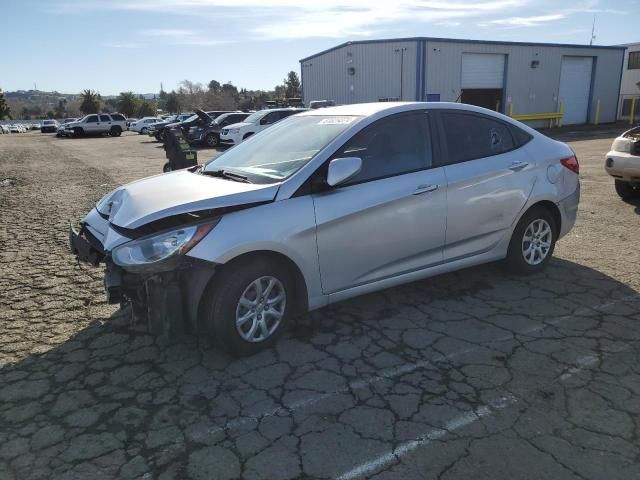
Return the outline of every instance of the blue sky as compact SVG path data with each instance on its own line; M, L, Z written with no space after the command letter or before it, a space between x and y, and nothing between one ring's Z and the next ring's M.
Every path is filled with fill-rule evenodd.
M268 89L280 83L289 69L299 71L299 59L348 40L410 36L424 36L585 44L589 42L594 14L596 18L596 44L608 45L640 41L640 0L491 0L480 2L465 0L391 0L375 1L353 0L68 0L0 0L0 21L3 43L0 65L0 87L4 90L30 89L36 82L38 89L74 93L90 87L107 96L126 90L147 93L158 91L162 81L166 90L174 89L183 78L207 84L209 80L230 81L239 87Z

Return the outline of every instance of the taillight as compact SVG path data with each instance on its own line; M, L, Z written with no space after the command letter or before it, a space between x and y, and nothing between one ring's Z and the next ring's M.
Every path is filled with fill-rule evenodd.
M579 174L579 163L576 156L575 155L561 160L560 159L560 163L565 167L573 172L577 174Z

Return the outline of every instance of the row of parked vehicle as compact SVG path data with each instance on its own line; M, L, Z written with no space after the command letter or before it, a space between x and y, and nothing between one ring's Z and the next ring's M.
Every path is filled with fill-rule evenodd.
M205 111L198 109L194 112L184 113L163 118L155 117L146 117L130 124L129 130L154 137L159 141L163 142L166 129L171 128L179 128L187 141L192 145L204 145L208 147L214 147L221 145L233 146L241 143L248 138L287 117L308 110L304 108L288 107L284 108L270 108L258 111L249 112L237 111Z
M22 124L0 124L0 134L21 133L25 133L31 130L39 130L41 127L40 123L26 124L20 123Z

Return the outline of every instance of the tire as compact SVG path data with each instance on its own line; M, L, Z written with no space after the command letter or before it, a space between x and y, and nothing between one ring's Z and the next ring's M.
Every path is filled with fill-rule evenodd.
M79 127L75 127L73 130L73 137L76 138L83 137L84 135L84 131L83 129Z
M243 136L243 141L250 137L255 133L252 132L250 133L248 133Z
M109 134L113 137L119 137L122 133L122 129L118 126L112 126L109 132Z
M636 189L631 183L615 179L615 189L620 198L624 200L629 200L637 198L640 198L640 188Z
M147 135L148 133L148 129L147 127L143 127L139 133L142 135Z
M219 136L214 133L209 132L205 137L204 141L207 146L213 148L213 147L217 147L219 143Z
M541 207L534 207L525 213L518 223L514 231L509 245L506 263L510 271L519 274L530 274L538 272L546 266L553 254L558 234L558 228L554 216L548 209ZM532 241L527 242L526 238L532 238Z
M273 345L279 336L286 328L289 322L294 302L293 294L294 290L291 275L283 265L270 259L254 257L245 261L239 261L227 266L205 291L201 320L205 329L213 338L216 345L235 356L246 356L254 354ZM248 306L249 298L256 295L260 283L263 293L274 280L270 293L262 303L256 298L256 306ZM269 297L273 303L278 298L285 299L269 307ZM246 319L238 324L238 317ZM244 296L245 304L239 302Z
M169 162L166 162L163 167L163 171L164 173L171 172L172 170Z

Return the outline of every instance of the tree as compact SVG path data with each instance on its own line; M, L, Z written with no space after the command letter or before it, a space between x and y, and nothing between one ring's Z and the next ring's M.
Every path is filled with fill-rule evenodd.
M117 100L117 109L127 117L132 117L136 111L140 108L139 101L133 92L129 91L130 92L121 92Z
M214 80L211 80L208 85L209 92L210 91L214 93L220 93L221 91L221 85L218 81Z
M155 106L148 100L143 100L139 102L137 111L138 117L142 118L143 117L147 116L151 116L155 114Z
M11 110L9 106L7 104L4 94L0 88L0 120L4 120L7 116L10 120L11 118Z
M286 89L286 98L296 98L300 97L301 93L301 87L299 77L295 71L290 71L284 81L284 85Z
M63 98L59 99L58 103L55 108L55 116L58 118L64 118L66 115L66 108L67 100Z
M176 113L180 112L181 107L179 98L177 93L173 90L167 94L165 108L169 113Z
M46 115L48 119L54 119L55 117L55 112L51 110L47 111Z
M30 110L27 106L23 107L21 114L22 119L23 119L27 120L31 118L30 114Z
M83 114L87 114L96 113L100 110L100 97L98 93L94 91L89 89L84 89L81 93L82 102L80 106L80 110Z

